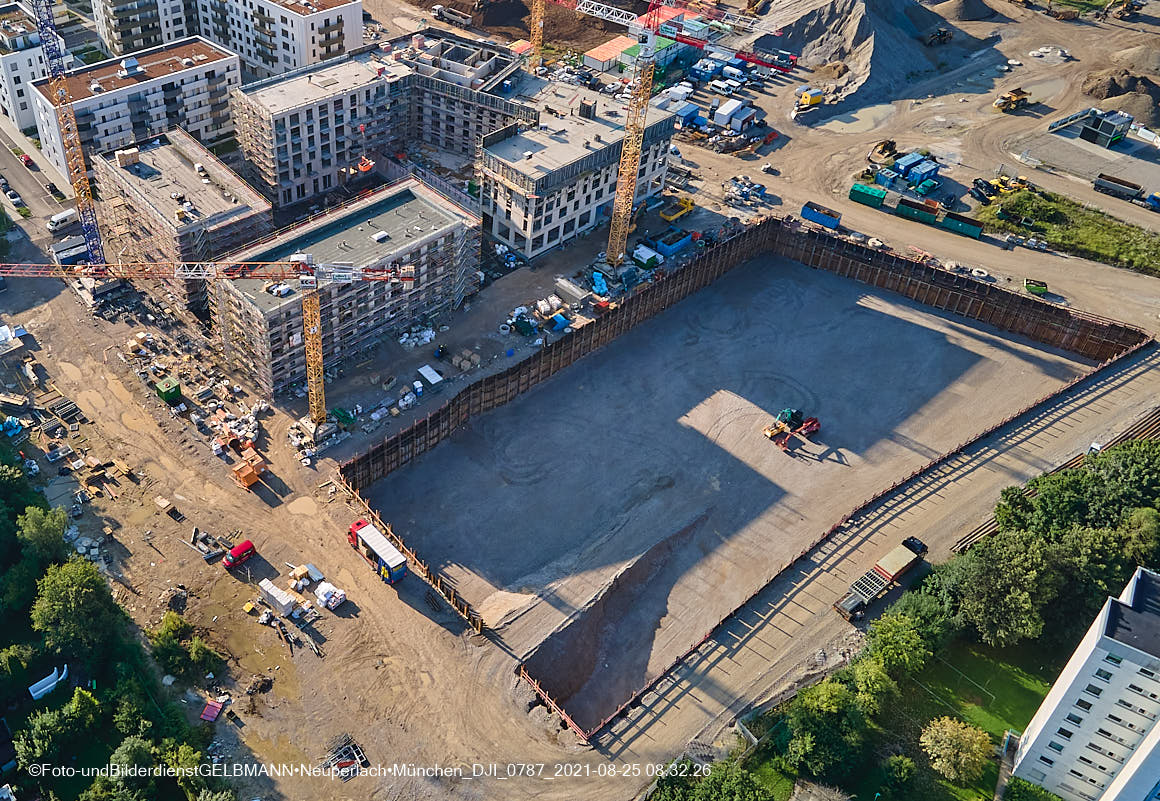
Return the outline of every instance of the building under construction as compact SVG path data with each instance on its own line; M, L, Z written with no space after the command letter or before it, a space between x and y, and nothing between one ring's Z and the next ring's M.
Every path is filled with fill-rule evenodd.
M210 261L271 233L273 226L270 204L191 136L178 128L131 147L98 155L91 162L103 199L101 211L109 255L119 261L166 262ZM167 303L203 317L209 309L205 281L191 278L144 282L146 290L164 295Z
M376 158L426 146L470 160L475 157L481 136L517 121L535 125L537 118L535 111L502 97L502 90L512 88L521 64L506 47L430 29L380 45L368 46L343 57L245 86L232 92L231 101L247 178L276 205L296 203L337 188L359 173L360 161L366 170Z
M320 284L323 355L328 369L370 350L385 336L409 327L423 317L459 306L479 266L479 217L415 179L408 178L232 255L226 262L283 261L298 253L311 254L316 264L350 264L356 267L397 267L415 280L406 282L376 281ZM215 282L216 291L211 296L211 311L225 360L235 369L248 375L263 394L274 396L304 381L306 372L301 301L303 293L297 281L274 282L242 279Z

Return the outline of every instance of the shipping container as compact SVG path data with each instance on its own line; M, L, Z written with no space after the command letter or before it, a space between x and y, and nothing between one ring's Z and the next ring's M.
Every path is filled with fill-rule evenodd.
M893 168L900 176L906 177L911 169L918 164L926 159L920 153L909 153L897 158L894 163Z
M982 223L976 220L954 212L946 212L943 218L937 222L937 226L969 236L976 239L980 238L983 228Z
M747 107L740 110L733 116L729 123L729 127L738 132L744 131L756 122L757 109L751 107Z
M912 219L929 224L935 224L938 215L924 205L904 198L900 198L897 205L895 213L900 216Z
M727 127L732 117L744 107L744 101L739 99L733 99L721 105L713 114L713 121L716 125Z
M924 159L910 168L907 173L908 181L912 184L918 184L926 180L937 178L940 165L936 162L932 161L928 159Z
M803 219L813 222L824 227L836 230L839 226L841 217L840 213L822 206L811 201L806 203L802 208L801 215Z
M396 583L407 574L406 560L402 553L397 549L377 527L365 520L360 519L351 525L347 537L349 543L375 570L383 581L389 584Z
M870 206L874 208L880 208L883 204L887 193L885 189L879 186L872 186L856 183L851 186L849 194L849 199L862 204Z
M880 185L887 187L892 187L894 183L899 177L898 173L890 169L882 168L875 174L875 182Z

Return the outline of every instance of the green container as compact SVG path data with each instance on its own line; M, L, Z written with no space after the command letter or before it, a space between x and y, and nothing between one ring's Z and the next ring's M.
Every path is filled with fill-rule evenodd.
M856 183L851 186L848 198L854 201L874 208L878 208L882 207L887 193L883 187Z
M900 202L895 210L897 215L928 224L935 224L937 217L936 213L916 208L912 206Z
M163 400L171 405L175 405L180 402L181 396L181 392L179 382L171 376L158 381L155 386L157 395Z
M982 231L982 226L980 222L949 213L944 218L937 223L938 226L970 237L976 239L980 238Z

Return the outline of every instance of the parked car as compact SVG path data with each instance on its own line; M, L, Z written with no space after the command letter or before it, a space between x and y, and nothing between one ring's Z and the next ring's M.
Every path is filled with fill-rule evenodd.
M969 191L969 195L978 201L981 205L990 205L991 199L979 189L976 187L972 187Z
M54 195L60 193L57 187L54 182L49 182L44 184L44 188L50 195Z
M21 154L19 157L21 161L26 168L33 168L35 164L31 157L27 154Z
M2 175L0 175L0 191L7 191L10 187L8 180Z
M231 548L222 560L223 567L227 569L235 567L245 562L256 553L256 549L251 540L246 540Z
M9 188L5 193L5 196L16 206L23 206L25 205L23 200L19 193Z

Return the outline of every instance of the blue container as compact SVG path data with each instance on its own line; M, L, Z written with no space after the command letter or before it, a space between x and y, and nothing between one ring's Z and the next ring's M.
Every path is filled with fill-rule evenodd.
M680 231L683 236L677 237L672 235L678 229L671 229L657 238L656 242L650 246L665 257L671 256L688 246L692 241L692 232Z
M911 169L918 164L926 159L920 153L908 153L896 159L893 168L900 176L906 177Z
M934 161L928 160L925 160L915 165L909 170L908 177L909 181L913 184L918 184L926 180L937 178L940 165Z
M875 183L889 188L893 186L894 181L898 179L898 174L892 170L885 168L879 170L875 176Z
M841 217L840 213L819 205L811 201L806 203L802 208L801 214L802 218L809 221L830 229L836 230L839 226Z

